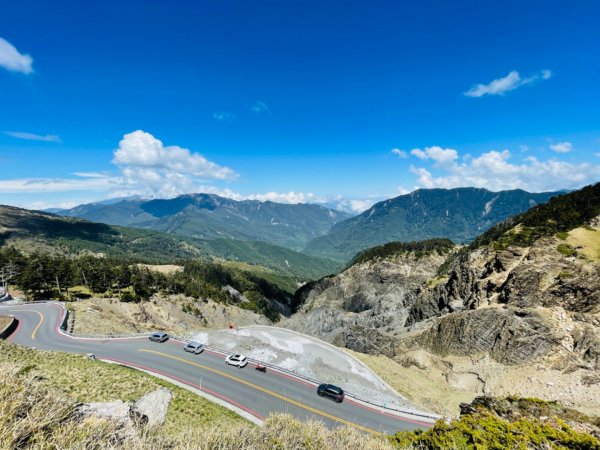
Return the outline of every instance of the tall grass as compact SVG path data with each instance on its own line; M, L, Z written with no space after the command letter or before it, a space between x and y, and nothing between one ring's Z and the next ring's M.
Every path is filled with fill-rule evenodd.
M366 436L353 429L341 428L331 431L318 421L301 422L288 415L275 415L268 418L262 428L243 422L233 422L229 427L222 423L196 425L190 416L189 428L176 433L165 434L162 427L146 428L140 426L127 426L107 419L85 418L77 413L76 403L57 391L40 382L37 377L4 362L0 367L0 372L4 375L0 381L0 449L44 450L61 449L188 450L237 449L241 450L304 449L338 450L343 449L381 450L394 448L383 438Z

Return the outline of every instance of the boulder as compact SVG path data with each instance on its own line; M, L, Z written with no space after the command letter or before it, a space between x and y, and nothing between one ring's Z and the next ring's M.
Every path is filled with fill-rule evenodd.
M105 402L85 403L78 406L77 411L84 417L94 417L113 420L123 425L128 425L130 421L130 413L131 405L127 402L123 402L121 399L109 402Z
M170 390L166 388L160 388L143 396L134 403L117 400L106 402L85 403L77 405L77 413L83 417L92 417L106 419L116 422L120 425L125 434L130 435L135 433L135 425L158 425L164 423L172 394Z
M133 412L147 419L147 424L151 426L163 424L165 420L169 404L172 398L172 394L170 390L164 387L156 390L145 395L135 402L131 408Z

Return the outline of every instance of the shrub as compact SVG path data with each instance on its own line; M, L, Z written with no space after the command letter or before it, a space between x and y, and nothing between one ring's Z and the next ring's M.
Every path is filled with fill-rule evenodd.
M575 256L577 255L577 251L567 244L562 243L564 244L559 244L557 247L557 251L562 254L568 257Z

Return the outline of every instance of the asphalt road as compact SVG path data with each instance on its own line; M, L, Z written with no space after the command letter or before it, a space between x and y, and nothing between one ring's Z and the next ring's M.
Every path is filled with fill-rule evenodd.
M433 423L421 417L405 417L376 409L348 398L340 404L316 395L316 385L273 370L264 373L254 370L254 365L250 364L242 369L224 364L224 355L206 350L197 356L183 351L183 343L173 340L162 343L153 343L146 338L108 339L88 339L72 337L59 332L59 321L62 313L61 306L55 303L35 304L0 306L0 314L12 314L20 321L18 327L9 339L17 344L38 349L87 354L92 352L97 358L110 360L153 372L193 387L233 405L262 420L271 413L286 412L301 419L316 418L331 427L347 425L368 433L382 433L391 434L400 430L426 429Z

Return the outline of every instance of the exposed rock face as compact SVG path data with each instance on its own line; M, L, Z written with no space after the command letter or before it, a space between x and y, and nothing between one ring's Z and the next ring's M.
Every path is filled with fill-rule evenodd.
M437 255L420 259L402 258L370 262L352 267L336 276L318 281L304 296L304 304L285 326L316 335L337 345L370 354L383 354L402 363L410 352L422 349L438 357L469 357L475 362L487 357L503 366L543 367L566 374L578 373L575 389L582 390L580 397L585 397L586 386L596 386L600 379L593 373L600 368L600 264L597 258L590 258L582 252L573 256L559 248L564 241L556 237L543 237L528 247L512 247L502 250L487 247L460 254L445 278L437 277L437 270L444 258ZM468 384L487 383L480 371ZM447 382L453 383L452 363L448 363ZM568 383L558 383L565 387L574 380L570 374ZM460 384L466 379L463 366ZM501 385L494 377L494 385Z
M418 259L412 256L404 256L391 260L364 263L353 266L335 277L322 279L314 285L306 297L303 305L297 314L285 323L286 327L313 334L330 341L335 340L338 334L345 333L353 327L363 327L363 330L376 330L386 332L393 332L403 329L416 298L427 281L435 277L436 270L446 257L437 253ZM362 351L366 351L365 343L347 347ZM341 335L338 339L346 340Z
M77 413L83 417L94 417L98 418L109 419L119 424L122 430L126 434L131 434L136 432L135 424L142 424L151 426L155 425L159 425L164 423L172 395L171 391L166 388L160 388L143 396L134 403L117 400L109 402L103 402L80 404L77 408Z
M78 412L85 417L95 417L114 420L124 425L130 422L130 417L131 405L121 400L116 400L109 402L98 402L82 404L78 408Z
M166 388L161 388L145 395L135 402L131 409L136 413L143 417L147 418L147 424L151 426L163 424L166 418L168 407L172 397L171 391Z

